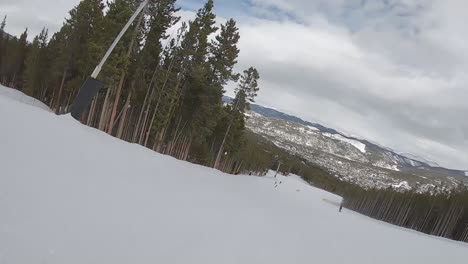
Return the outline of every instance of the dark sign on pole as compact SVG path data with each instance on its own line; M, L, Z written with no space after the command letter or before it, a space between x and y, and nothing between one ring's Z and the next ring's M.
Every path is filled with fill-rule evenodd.
M103 83L100 81L91 77L85 81L85 82L80 89L78 94L75 99L71 107L71 113L72 117L79 121L84 111L88 108L92 101L92 100L103 86Z

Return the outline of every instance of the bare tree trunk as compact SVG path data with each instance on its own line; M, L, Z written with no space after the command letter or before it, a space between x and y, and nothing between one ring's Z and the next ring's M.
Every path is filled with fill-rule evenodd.
M16 89L15 80L16 82L16 77L17 73L15 72L12 79L11 80L9 85L8 86L13 88Z
M124 103L123 115L120 120L119 122L119 126L118 127L116 136L117 138L122 139L122 135L124 126L126 119L127 114L129 106L130 106L131 92L129 92L129 93L126 100L125 105Z
M67 101L66 105L65 107L67 113L69 109L69 106L70 108L73 93L70 93L68 98Z
M112 129L114 125L116 115L118 106L120 100L122 89L126 76L126 72L127 71L123 70L122 71L119 82L114 100L112 111L110 117L108 134L112 134ZM132 52L136 37L143 20L145 12L143 12L139 17L139 19L137 23L129 46L126 54L126 58L130 58Z
M59 92L58 94L55 109L56 107L56 114L60 114L59 112L60 110L61 98L63 90L66 77L68 69L68 67L65 67L64 71L63 71L61 83L59 88Z
M166 133L167 129L165 126L160 132L156 134L155 140L153 146L153 150L158 151L156 152L161 152L161 149L164 137Z
M126 75L124 70L122 70L122 73L119 82L114 100L113 106L110 114L109 123L107 131L108 134L112 134L112 132L114 125L116 115L119 102L120 101L121 93L124 81L125 81L125 75Z
M54 108L53 104L55 103L55 97L56 89L53 89L53 90L49 103L48 101L48 106L52 109Z
M137 122L136 126L135 127L132 139L132 143L133 141L135 143L137 139L139 133L139 129L141 124L143 114L146 107L146 106L150 92L150 91L151 90L147 89L143 103L142 107L141 107L139 116Z
M468 223L465 227L464 234L462 237L461 241L468 242Z
M191 135L185 151L183 158L184 161L187 161L189 156L189 154L191 147L192 142L192 138Z
M42 89L43 87L41 94L39 96L40 101L45 102L45 98L48 90L49 88L49 86L43 85L42 84Z
M186 125L187 125L187 121L186 121L183 126L179 133L177 134L176 134L172 144L173 144L172 149L175 145L176 147L179 140L182 135L183 131L184 130Z
M235 172L236 173L240 173L241 172L242 164L243 166L243 161L241 161L236 165Z
M153 114L150 122L148 126L148 128L146 132L144 143L144 146L148 146L147 145L151 131L153 126L154 120L156 116L157 110L157 105L155 109L153 112Z
M131 139L132 133L131 125L131 121L133 116L134 110L136 108L132 108L132 111L131 109L128 121L125 122L124 127L123 138L121 139L128 141L132 140Z
M173 148L174 144L174 141L177 135L180 125L180 124L182 120L182 118L180 117L175 130L173 138L169 141L167 151L166 149L166 154L172 155Z
M98 99L98 97L95 97L92 102L90 110L88 117L87 124L88 126L92 126L93 121L95 112L96 104L98 103L96 103Z
M218 168L222 155L222 154L224 150L224 146L226 142L226 140L230 131L233 121L233 119L231 119L230 124L229 124L225 134L221 145L218 151L216 159L214 164L214 168Z
M103 105L101 111L101 113L98 128L100 130L104 130L104 128L106 120L105 121L106 117L107 108L109 98L110 88L109 88L106 93Z
M234 121L236 112L238 108L239 103L243 98L242 93L237 100L232 110L233 110L233 115L235 115L231 117L229 124L223 139L222 143L220 147L214 164L214 168L218 168L222 156L223 150L224 152L224 147L226 140L231 128Z
M150 110L151 105L152 104L148 103L147 107L144 113L143 124L142 122L141 128L139 132L138 143L139 144L141 145L143 142L144 132L145 132L148 119L148 117Z

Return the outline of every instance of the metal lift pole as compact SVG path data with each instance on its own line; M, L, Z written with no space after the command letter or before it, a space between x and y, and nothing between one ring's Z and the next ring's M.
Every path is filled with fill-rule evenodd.
M122 37L136 18L148 4L149 0L144 0L133 14L117 36L103 57L100 62L96 67L91 75L85 82L82 86L71 107L71 116L77 120L80 120L83 113L87 108L91 102L94 97L103 86L103 83L96 79L100 72L103 66Z

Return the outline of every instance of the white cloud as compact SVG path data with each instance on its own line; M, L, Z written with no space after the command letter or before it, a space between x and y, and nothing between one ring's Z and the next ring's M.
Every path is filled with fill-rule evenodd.
M41 31L44 27L49 29L49 32L54 32L58 30L71 9L81 1L79 0L56 0L52 1L36 0L2 0L0 3L0 16L7 15L7 22L5 30L10 33L16 35L20 35L28 27L28 38L31 39Z
M359 135L401 151L414 153L433 159L446 166L466 169L468 157L467 121L465 117L468 107L465 101L468 95L467 86L468 82L466 58L467 51L461 43L468 43L468 31L463 27L468 20L459 12L451 11L463 9L458 2L434 1L422 7L423 1L390 1L393 9L379 1L368 1L363 11L348 10L351 5L349 1L332 1L327 3L319 1L285 1L255 0L256 8L274 7L288 13L291 19L252 18L241 23L241 56L239 69L253 65L259 68L262 78L262 89L259 102L279 108L313 121L317 121L350 133ZM344 23L345 19L336 16L347 12L367 13L369 18L363 23L350 26ZM401 19L398 14L406 10L402 7L408 7L408 15ZM382 13L382 17L373 17L374 12ZM328 11L338 7L331 15ZM305 17L307 13L316 15ZM454 19L453 14L460 14Z

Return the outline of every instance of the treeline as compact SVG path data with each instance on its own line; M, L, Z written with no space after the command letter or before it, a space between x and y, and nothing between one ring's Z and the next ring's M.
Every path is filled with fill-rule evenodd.
M269 168L275 170L281 161L280 172L286 175L292 173L300 176L311 185L328 191L343 197L343 203L344 207L375 219L428 234L465 242L468 242L468 188L462 184L447 194L439 193L435 195L429 193L417 193L411 190L403 191L390 187L386 189L365 189L355 184L343 181L336 177L331 176L327 171L310 163L301 157L290 154L255 135L251 135L253 139L257 141L264 151L270 155L269 159L276 160Z
M460 186L450 194L444 194L432 195L428 193L420 194L412 191L400 192L391 188L384 190L365 190L356 186L349 186L340 191L344 198L344 205L345 207L373 218L428 234L466 242L468 242L468 191L466 186Z
M259 74L253 66L240 73L234 71L239 53L238 44L240 36L235 20L231 19L218 26L213 12L214 2L210 0L197 12L195 18L187 23L181 23L175 0L152 0L123 37L104 66L98 79L106 85L95 98L81 121L85 124L97 128L123 140L140 144L156 151L196 163L214 167L232 173L267 170L268 166L261 168L242 155L247 147L245 131L245 111L257 95ZM2 22L0 30L0 83L15 88L46 103L57 113L67 113L80 87L96 66L113 40L139 5L140 0L116 0L105 5L102 0L84 0L71 10L61 29L50 38L46 28L29 43L26 30L18 39L5 33L6 17ZM236 95L232 104L223 104L224 87L230 82L237 82Z

